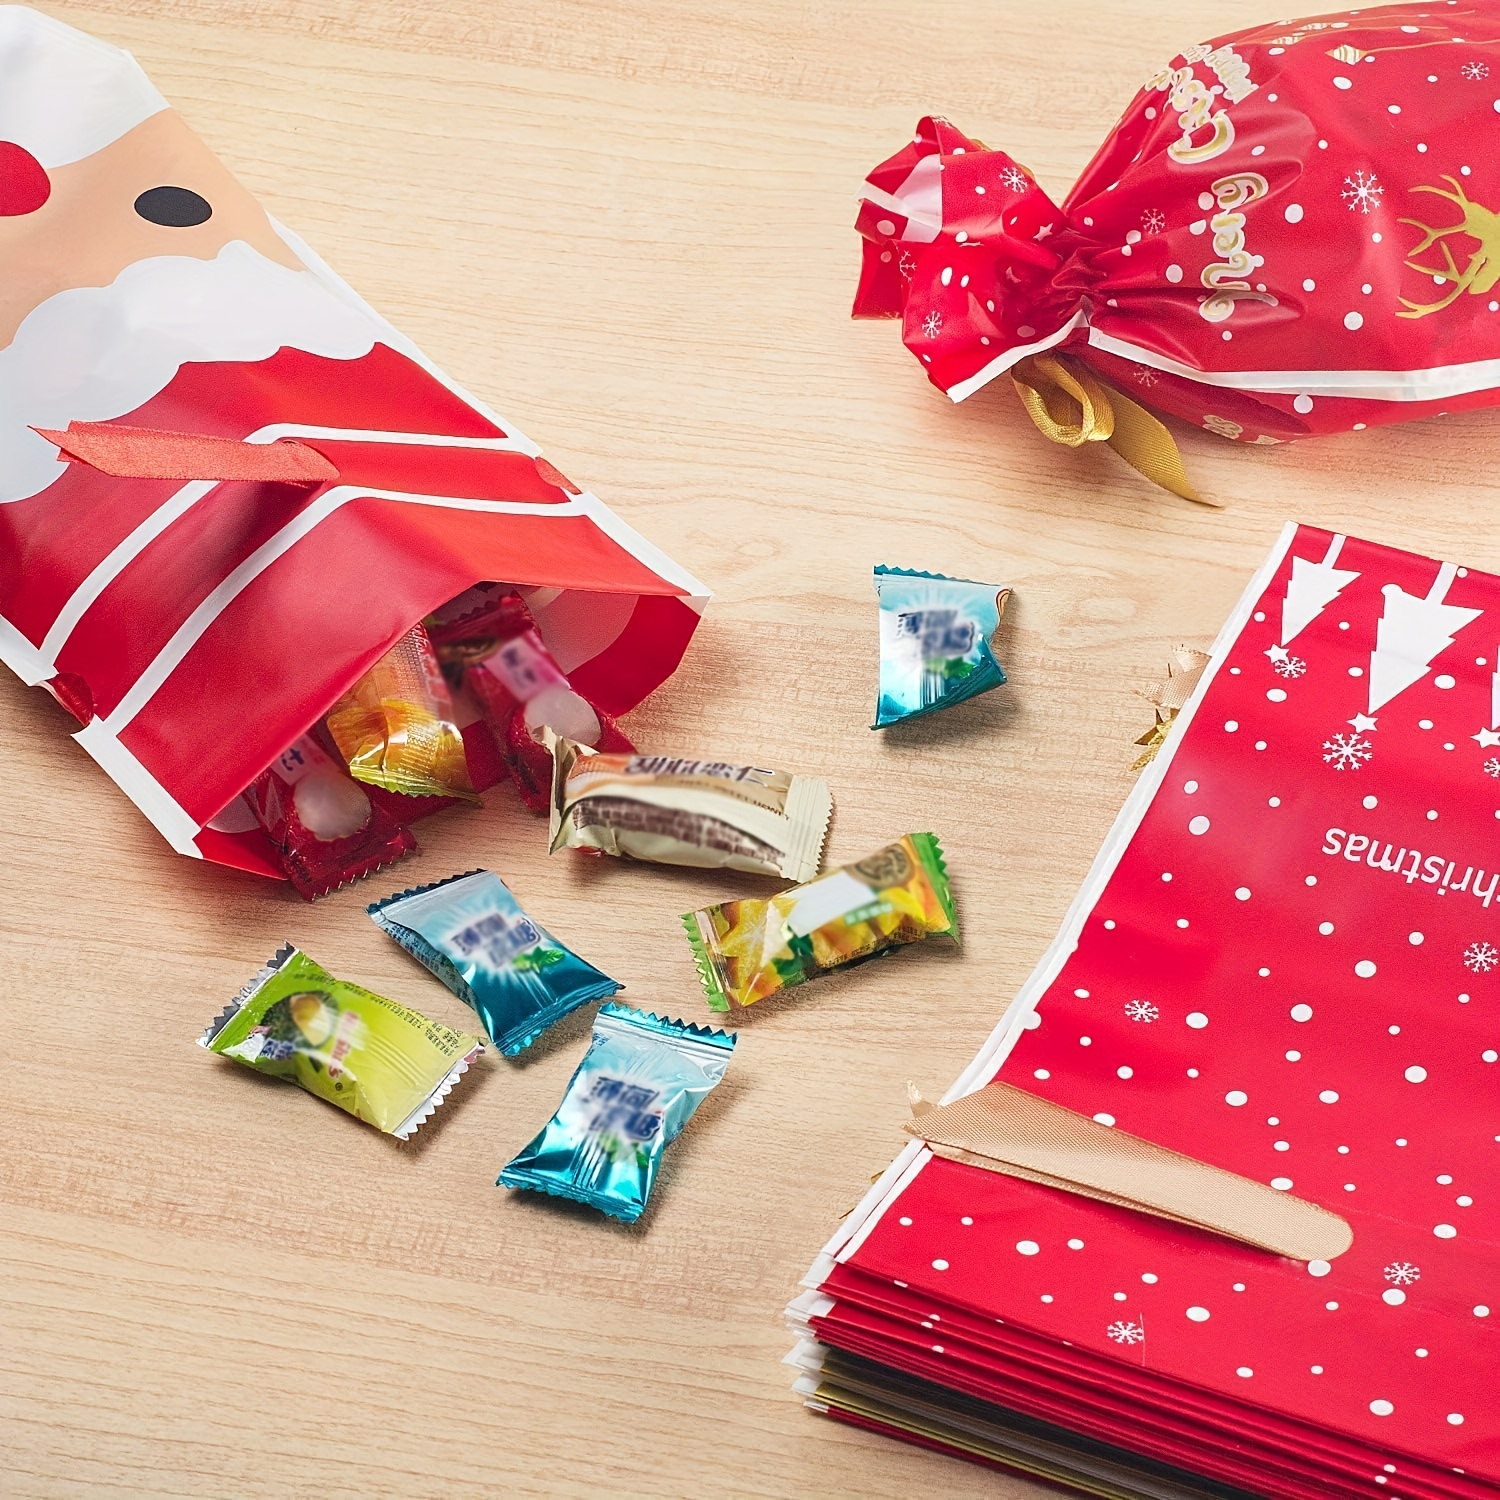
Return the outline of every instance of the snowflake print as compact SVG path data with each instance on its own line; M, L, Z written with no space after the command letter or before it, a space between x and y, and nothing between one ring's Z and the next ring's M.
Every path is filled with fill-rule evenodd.
M923 321L922 328L923 332L929 339L937 337L943 327L943 320L941 314L936 310L931 310Z
M1158 210L1153 208L1143 212L1141 216L1141 224L1146 233L1153 234L1160 233L1166 226L1167 221L1165 215Z
M1014 192L1023 192L1029 187L1030 182L1025 173L1015 166L1010 166L1001 173L1000 180L1004 186Z
M915 259L910 252L903 251L898 262L898 270L905 280L911 280L915 267Z
M1351 212L1356 210L1367 214L1379 207L1384 191L1375 174L1360 169L1346 179L1341 195L1348 204Z
M1132 370L1133 377L1137 383L1148 389L1157 384L1160 378L1159 373L1147 366L1136 364Z
M1323 759L1337 770L1357 770L1372 757L1372 747L1370 742L1353 733L1335 733L1332 738L1323 743Z
M1465 951L1462 959L1465 967L1476 973L1488 973L1495 969L1500 960L1500 949L1487 942L1472 942Z
M1307 663L1302 659L1293 655L1289 655L1283 659L1276 661L1273 665L1273 670L1280 676L1287 679L1294 679L1299 678L1307 672Z
M1485 762L1482 768L1485 774L1496 778L1500 778L1500 759L1492 757Z
M1396 1261L1386 1266L1383 1271L1385 1279L1395 1285L1402 1286L1412 1285L1420 1279L1421 1273L1419 1268L1410 1262Z
M1106 1330L1106 1335L1115 1342L1122 1345L1131 1346L1143 1342L1145 1338L1145 1331L1142 1325L1134 1321L1117 1320L1109 1325Z
M1489 67L1481 61L1472 61L1465 64L1460 68L1460 72L1463 77L1472 81L1484 80L1489 74Z
M1159 1010L1157 1006L1150 1002L1142 1000L1132 1000L1124 1005L1125 1015L1134 1022L1151 1023L1159 1018Z

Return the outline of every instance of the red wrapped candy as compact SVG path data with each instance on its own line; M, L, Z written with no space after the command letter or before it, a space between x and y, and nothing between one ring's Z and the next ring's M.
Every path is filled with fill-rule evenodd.
M457 619L439 621L433 629L438 648L451 661L467 661L463 679L494 737L499 753L524 803L534 812L548 811L553 758L539 741L543 725L601 750L630 753L635 747L598 703L574 689L540 634L527 602L515 591L486 594L477 589L462 601L455 601Z
M941 389L957 400L1010 372L1038 425L1062 442L1109 438L1141 470L1179 490L1159 459L1166 432L1122 394L1237 441L1263 444L1493 404L1500 398L1500 158L1500 7L1429 2L1262 25L1189 49L1147 83L1059 208L1021 165L934 117L921 121L914 140L872 173L857 223L866 245L855 315L903 317L903 339Z
M310 900L382 868L418 848L414 836L322 749L313 736L302 736L264 770L242 796L275 849L282 870L302 896Z

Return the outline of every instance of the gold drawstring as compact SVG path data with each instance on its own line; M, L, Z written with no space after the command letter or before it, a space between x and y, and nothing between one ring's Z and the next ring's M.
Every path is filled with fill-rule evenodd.
M1169 431L1160 421L1120 391L1107 386L1078 361L1061 355L1039 354L1022 359L1011 371L1016 391L1036 427L1051 441L1075 448L1092 441L1104 441L1148 480L1188 500L1217 505L1199 494L1188 480L1180 453Z

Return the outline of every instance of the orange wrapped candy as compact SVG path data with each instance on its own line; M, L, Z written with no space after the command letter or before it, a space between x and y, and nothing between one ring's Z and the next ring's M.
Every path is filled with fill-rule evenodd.
M404 795L460 797L476 801L466 761L462 736L454 721L452 697L426 630L419 624L402 637L335 705L326 718L327 727L355 779Z

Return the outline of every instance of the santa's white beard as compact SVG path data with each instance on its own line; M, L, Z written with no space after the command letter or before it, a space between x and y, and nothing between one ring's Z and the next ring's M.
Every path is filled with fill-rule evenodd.
M260 362L284 346L331 358L353 359L366 354L387 330L351 301L339 297L310 271L294 271L264 256L243 241L233 241L212 261L183 257L156 257L131 264L107 287L69 289L54 295L27 314L10 345L0 351L0 504L25 499L49 487L61 474L58 449L30 427L65 428L70 421L108 421L128 414L165 389L186 362Z

